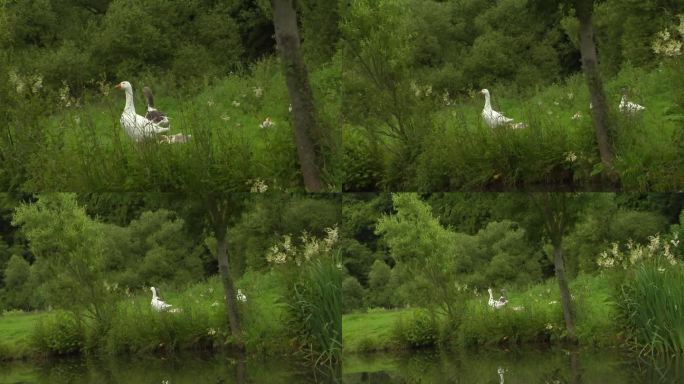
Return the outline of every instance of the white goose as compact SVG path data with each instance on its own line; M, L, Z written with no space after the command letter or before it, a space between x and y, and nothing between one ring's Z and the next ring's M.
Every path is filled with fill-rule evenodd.
M160 126L165 127L170 127L169 119L165 113L158 110L156 108L154 105L154 97L152 91L149 87L143 87L143 93L147 102L147 112L145 118Z
M134 106L133 93L131 84L127 81L123 81L115 86L116 89L125 90L126 102L120 121L121 125L129 136L137 142L138 142L151 137L159 133L168 131L170 128L165 128L158 125L146 118L137 114Z
M624 90L623 93L619 106L620 111L624 113L628 113L632 114L645 110L646 108L638 104L628 101L627 101L626 97L626 93Z
M491 288L488 288L489 297L488 304L491 307L495 309L499 309L503 307L508 303L506 299L502 296L499 300L494 300L492 290Z
M171 305L166 303L158 298L155 287L151 287L152 294L153 294L151 302L152 308L159 312L164 311L169 309L173 306Z
M485 104L481 114L486 123L492 128L511 124L514 120L505 116L499 112L493 110L491 106L490 95L489 91L487 89L483 89L479 92L485 96ZM525 126L520 126L521 128Z

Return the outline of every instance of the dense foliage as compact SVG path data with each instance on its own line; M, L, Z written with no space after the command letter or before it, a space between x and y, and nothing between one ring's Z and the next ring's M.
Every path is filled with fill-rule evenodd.
M273 190L301 190L301 178L292 131L293 121L283 72L276 57L269 1L156 1L134 2L122 0L92 2L48 0L35 2L9 1L2 4L0 46L0 99L3 124L0 139L0 182L4 190L57 191L205 191L210 190L248 192L258 180ZM332 4L308 1L297 2L305 58L309 66L319 133L316 148L326 187L334 189L339 177L335 167L338 133L340 64L333 50L338 39L337 12L327 12ZM114 84L126 80L132 83L137 96L145 85L155 90L157 108L169 114L173 132L192 136L192 141L183 146L143 145L132 142L118 125L124 101L123 94L112 90ZM139 115L144 99L136 97ZM273 123L266 129L260 127L265 120Z
M362 321L387 313L384 326L392 330L376 336L374 329L349 331L352 351L436 347L553 343L567 341L568 335L559 298L560 293L554 272L552 238L546 227L541 196L534 194L434 194L423 196L411 192L389 195L349 195L344 206L345 231L354 245L345 249L346 274L343 281L343 311ZM574 311L577 341L591 345L621 345L626 337L637 351L645 345L655 354L680 351L676 290L659 291L681 278L682 250L679 246L684 202L679 194L588 193L569 196L564 216L568 223L561 243ZM507 298L504 309L495 310L490 307L488 289L493 289L493 299ZM659 265L636 267L651 259L661 260ZM393 205L389 208L384 204L391 195ZM369 236L368 228L376 230Z
M0 285L0 307L3 312L16 309L48 311L33 333L31 347L22 346L27 355L33 350L56 355L76 353L142 354L155 353L169 354L181 350L218 350L231 347L235 340L226 322L223 288L217 273L216 240L204 215L202 202L181 195L150 194L112 195L54 193L39 195L31 199L7 199L4 208L12 212L3 240L24 239L8 249L12 256L3 261ZM340 218L339 196L267 195L249 194L239 197L244 201L234 204L228 224L228 252L238 298L238 314L241 320L243 341L249 353L280 353L301 351L309 363L336 364L341 344L341 298L339 265L335 262L337 233L334 228ZM289 239L287 245L302 250L301 257L308 260L314 251L316 261L300 267L293 262L286 269L271 259L284 236ZM160 296L178 311L156 313L150 305L150 286L155 286Z
M497 190L506 189L595 189L604 170L599 159L587 89L581 70L578 21L571 3L521 0L479 1L353 0L341 25L345 58L344 87L344 188L348 191L396 190L411 191ZM684 141L680 130L684 108L679 90L684 78L679 47L684 39L683 5L670 1L595 1L593 22L596 33L599 67L603 76L613 126L611 134L621 180L626 189L670 191L681 187L683 180L669 171L681 165L678 154ZM490 130L479 115L484 101L477 93L482 87L491 90L494 109L528 126L523 131ZM621 88L628 89L628 98L648 107L644 116L626 116L618 111Z

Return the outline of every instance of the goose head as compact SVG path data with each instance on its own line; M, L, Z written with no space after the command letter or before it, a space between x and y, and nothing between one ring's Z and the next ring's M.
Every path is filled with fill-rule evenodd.
M488 96L490 95L488 89L482 89L479 93L483 95Z
M116 89L123 90L127 92L132 92L132 87L129 81L123 81L121 82L115 86Z

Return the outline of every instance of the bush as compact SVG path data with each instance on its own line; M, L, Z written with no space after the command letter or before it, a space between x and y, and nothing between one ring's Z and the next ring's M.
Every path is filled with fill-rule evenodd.
M409 348L416 348L433 347L437 344L439 332L437 321L434 315L425 310L416 310L408 317L402 316L395 324L393 330L393 338L398 344Z
M17 255L12 255L8 262L4 272L4 288L0 289L0 296L4 297L3 305L7 308L14 308L28 310L32 308L31 301L32 288L30 285L30 276L31 272L29 263L23 258Z
M39 321L32 335L32 342L40 352L52 355L64 355L77 354L81 352L83 348L85 339L83 323L79 322L74 315L61 311L53 313Z
M392 270L383 260L376 260L372 266L368 276L369 285L368 298L368 305L372 307L382 307L387 308L391 307L391 296L392 292L389 286Z
M361 285L356 278L352 276L348 276L343 280L342 285L342 312L347 313L357 309L362 308L364 304L363 299L365 291Z

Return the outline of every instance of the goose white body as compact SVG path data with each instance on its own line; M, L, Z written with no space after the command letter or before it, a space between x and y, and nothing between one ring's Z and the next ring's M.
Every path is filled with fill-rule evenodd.
M507 304L507 300L503 297L500 297L500 299L496 300L493 297L492 289L488 288L489 297L488 304L491 307L495 309L499 309L503 307Z
M151 302L152 308L159 312L168 310L173 306L171 305L166 303L158 298L156 291L157 290L153 287L149 288L151 289L153 296Z
M484 89L479 92L485 96L485 104L481 114L482 117L489 127L494 128L511 124L514 120L505 116L501 113L493 110L491 106L490 95L489 91L486 89Z
M120 119L120 124L129 137L131 137L134 141L139 142L145 139L153 137L159 133L168 131L169 128L162 127L146 118L136 113L134 104L132 87L130 83L125 81L117 85L116 88L125 91L126 103Z

